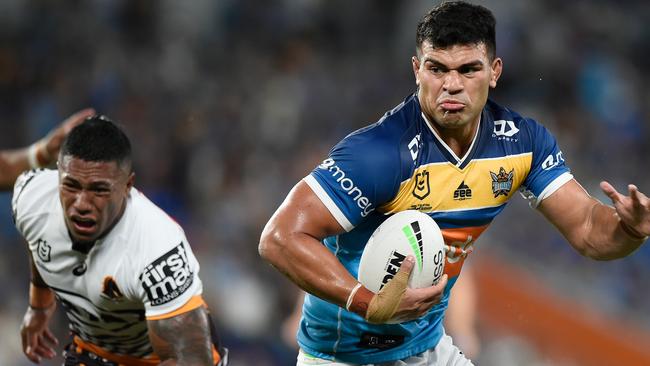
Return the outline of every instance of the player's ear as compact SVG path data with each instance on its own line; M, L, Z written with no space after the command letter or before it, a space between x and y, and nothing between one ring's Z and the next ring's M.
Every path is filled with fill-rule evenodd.
M133 186L135 181L135 174L134 172L130 172L129 175L126 185L127 194Z
M497 82L502 72L502 70L503 64L502 59L497 57L493 61L491 65L491 71L492 69L489 85L491 88L495 88L497 84Z
M416 85L419 86L419 75L420 61L417 55L416 56L412 56L412 66L416 82Z

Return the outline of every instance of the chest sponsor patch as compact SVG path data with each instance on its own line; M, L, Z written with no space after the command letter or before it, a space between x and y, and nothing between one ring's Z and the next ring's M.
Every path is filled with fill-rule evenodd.
M190 268L189 263L185 249L181 243L174 248L157 259L146 267L140 277L141 283L147 294L152 306L162 305L169 302L182 295L193 283L193 273Z

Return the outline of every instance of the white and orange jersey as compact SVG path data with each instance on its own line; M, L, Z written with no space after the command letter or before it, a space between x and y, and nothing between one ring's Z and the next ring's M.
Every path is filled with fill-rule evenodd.
M96 346L112 354L144 358L152 357L153 350L148 337L146 320L166 318L192 310L204 304L201 298L202 284L198 276L199 265L180 226L136 189L131 189L124 214L115 226L86 253L74 246L66 227L58 192L58 171L41 169L27 172L20 176L15 185L12 206L16 226L27 242L36 268L49 287L55 291L68 316L71 330L82 343Z

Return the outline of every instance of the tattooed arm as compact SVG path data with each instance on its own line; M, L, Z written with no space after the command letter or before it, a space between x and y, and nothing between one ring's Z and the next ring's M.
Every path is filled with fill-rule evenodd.
M202 307L190 311L179 315L164 319L148 321L149 336L155 352L160 358L161 362L161 366L201 365L210 366L214 365L212 354L212 346L209 321L206 309Z

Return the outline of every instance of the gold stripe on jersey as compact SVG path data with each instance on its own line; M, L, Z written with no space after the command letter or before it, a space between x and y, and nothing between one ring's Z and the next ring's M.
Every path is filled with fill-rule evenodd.
M495 158L473 159L465 168L461 169L449 162L428 164L418 167L410 178L402 182L398 192L394 199L378 208L380 212L393 213L409 209L416 209L424 212L443 211L459 211L499 206L505 203L523 182L530 170L532 159L532 152ZM467 190L471 190L471 197L455 197L455 192L465 185Z

